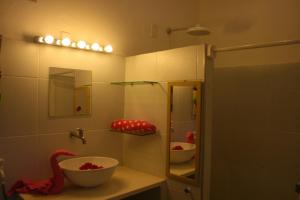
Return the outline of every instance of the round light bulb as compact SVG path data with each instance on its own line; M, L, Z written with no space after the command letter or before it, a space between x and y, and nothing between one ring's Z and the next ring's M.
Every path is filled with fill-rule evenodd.
M61 42L63 46L67 46L66 47L70 46L71 42L71 41L68 37L64 37L66 38L63 38Z
M100 45L97 43L93 43L91 47L92 50L94 51L98 51L100 49Z
M61 40L56 40L56 45L61 45Z
M53 44L54 40L54 37L51 35L46 35L44 38L45 43L49 44Z
M76 48L76 43L74 42L72 42L71 47Z
M111 44L107 45L104 47L104 51L108 53L114 52L113 51L113 49L111 45L109 45Z
M44 39L41 35L39 38L38 36L38 41L39 43L43 43L44 41Z
M77 47L81 49L84 49L86 46L86 42L82 40L81 40L77 42Z

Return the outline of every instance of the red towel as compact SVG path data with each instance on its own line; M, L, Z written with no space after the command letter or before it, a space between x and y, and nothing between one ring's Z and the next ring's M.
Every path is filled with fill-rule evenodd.
M121 120L116 120L112 122L111 127L112 130L122 132L134 133L138 133L151 134L156 132L156 127L152 124L144 120L129 120L119 119Z
M64 175L62 169L59 167L57 159L60 156L74 156L74 154L65 150L58 150L54 152L50 158L50 161L53 173L53 177L49 178L49 179L37 181L27 180L19 180L14 184L10 190L9 189L8 196L12 196L15 192L20 193L25 193L44 194L46 195L51 194L55 194L59 193L62 189L64 185Z
M186 142L191 144L195 144L195 133L193 131L190 131L186 132L185 138L186 136Z

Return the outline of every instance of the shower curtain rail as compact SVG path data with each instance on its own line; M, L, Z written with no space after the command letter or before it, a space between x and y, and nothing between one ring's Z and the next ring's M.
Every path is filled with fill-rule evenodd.
M253 44L249 44L238 46L227 47L219 48L215 48L214 51L217 52L235 51L239 50L250 49L261 48L277 46L291 45L296 44L300 44L300 39L298 40L284 40L272 42L266 43Z

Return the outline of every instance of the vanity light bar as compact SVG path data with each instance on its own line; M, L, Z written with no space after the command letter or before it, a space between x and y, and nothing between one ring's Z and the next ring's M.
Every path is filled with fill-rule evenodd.
M64 47L73 48L84 50L97 52L112 53L113 51L113 47L109 44L104 46L104 47L95 42L90 44L83 40L73 41L70 38L66 37L65 37L61 39L54 38L52 35L46 35L44 36L38 36L35 38L35 42L43 44L46 44L51 45Z

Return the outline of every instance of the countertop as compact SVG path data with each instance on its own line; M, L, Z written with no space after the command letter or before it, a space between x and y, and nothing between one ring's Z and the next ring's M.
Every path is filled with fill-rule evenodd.
M170 167L170 173L174 175L181 176L189 176L195 174L195 163L194 159L188 162L177 164L171 164Z
M120 166L116 170L110 181L98 187L92 188L82 188L78 187L68 184L64 188L61 194L55 195L51 195L47 196L37 195L23 194L22 197L26 200L83 200L87 199L92 200L115 200L124 198L152 188L159 187L165 180L164 178L158 177L145 173L131 169L126 167Z

